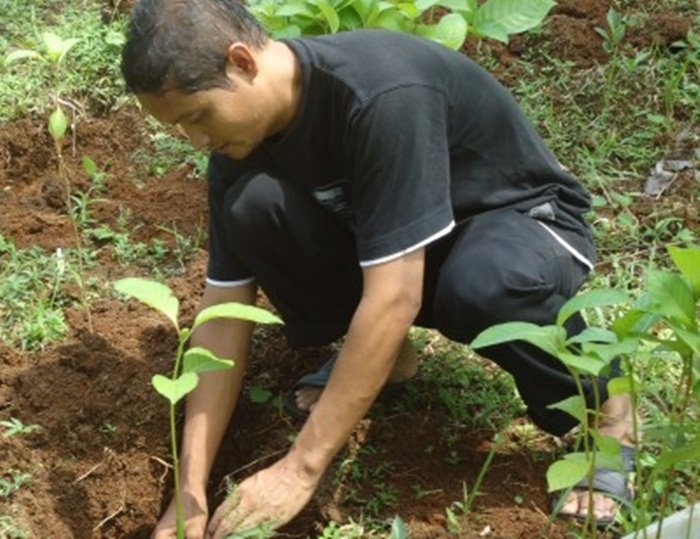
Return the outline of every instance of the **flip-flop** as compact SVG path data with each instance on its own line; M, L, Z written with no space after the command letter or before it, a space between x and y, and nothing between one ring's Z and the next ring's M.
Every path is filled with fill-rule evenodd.
M309 412L298 407L296 401L296 392L302 387L306 387L325 388L335 365L337 358L337 352L316 371L303 376L296 381L292 388L284 393L282 399L283 408L288 415L298 420L304 420L309 416ZM394 397L401 393L405 386L405 381L390 382L385 385L380 394L380 398L384 399Z
M630 473L634 472L636 460L636 448L627 446L621 446L621 455L623 463L624 471L601 467L594 470L593 481L593 488L594 492L603 494L615 500L618 504L618 512L621 505L630 505L634 495L628 486ZM554 499L553 506L553 512L562 517L575 519L579 522L584 523L587 517L587 513L572 513L560 511L563 499ZM608 528L615 523L616 514L610 517L596 518L596 528L601 529ZM588 491L590 484L588 478L586 477L573 486L570 492L579 491Z

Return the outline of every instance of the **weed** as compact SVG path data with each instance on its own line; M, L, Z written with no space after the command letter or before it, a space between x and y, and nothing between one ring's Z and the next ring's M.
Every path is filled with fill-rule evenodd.
M16 418L12 418L9 420L0 421L0 427L4 427L3 437L8 438L17 435L25 435L42 430L42 426L34 424L30 425L26 425Z
M27 533L18 528L13 518L9 515L0 515L0 536L4 539L25 539L28 537Z
M31 479L31 475L19 472L17 470L9 469L6 473L10 474L10 479L0 478L0 497L4 498L8 498L23 486L30 483Z
M8 343L19 343L22 348L29 350L41 349L48 341L61 339L67 331L67 325L61 308L67 301L60 296L60 288L66 268L72 263L72 256L68 261L62 252L49 255L37 247L26 249L18 249L0 234L0 299L0 318L3 322L0 326L0 339Z
M201 178L205 177L208 164L208 154L195 148L185 140L162 130L161 126L150 117L146 122L147 128L152 132L149 136L153 150L139 149L133 155L135 162L144 165L148 174L160 177L172 170L178 170L187 166L192 167L195 177Z

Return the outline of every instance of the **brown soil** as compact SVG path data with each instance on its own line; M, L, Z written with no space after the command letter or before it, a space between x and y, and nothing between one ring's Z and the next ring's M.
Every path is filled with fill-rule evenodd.
M176 337L165 321L140 305L104 298L92 303L93 333L88 332L82 311L76 307L67 311L72 333L66 341L31 354L0 346L0 420L15 418L44 427L40 432L0 439L3 479L9 480L17 472L31 475L31 482L0 502L0 510L34 537L71 538L146 538L172 494L168 440L167 407L149 385L152 374L168 372ZM363 423L350 448L377 447L361 464L366 471L392 464L384 480L395 490L395 503L377 509L375 517L388 519L399 513L409 524L413 537L444 537L456 535L447 531L445 508L462 498L462 483L473 484L486 455L490 432L463 432L450 448L440 441L448 416L441 407L398 412L386 404L378 404L372 417ZM81 119L74 139L62 148L74 191L88 188L88 179L79 161L87 154L108 172L107 189L95 209L97 221L114 226L121 207L131 210L130 228L145 240L162 234L157 225L174 225L185 234L194 234L206 217L205 184L184 168L160 178L139 179L132 152L149 144L140 116L124 110L106 119ZM0 195L3 207L0 232L20 247L39 245L49 250L72 244L72 233L64 202L64 187L55 174L56 162L42 122L27 118L4 126L0 134ZM545 527L549 503L544 481L545 464L522 450L496 455L470 519L464 519L462 537L475 537L488 525L494 537L531 537ZM288 438L297 428L275 406L254 404L243 397L210 482L211 508L221 501L224 475L237 480L273 461L288 448ZM330 518L340 521L362 518L357 499L372 499L377 488L374 478L349 479L334 466L315 499L285 531L294 537L316 536ZM323 349L290 350L277 330L258 331L249 384L265 386L278 395L300 375L319 364L331 351ZM168 281L182 301L182 315L191 318L203 283L206 255L202 250L188 265L184 276ZM136 271L123 268L105 256L94 274L111 279ZM561 525L550 530L549 537L564 537ZM429 495L417 498L416 485ZM449 453L457 447L458 460ZM522 497L520 507L513 500Z
M88 332L82 311L75 307L67 312L72 332L66 341L31 354L0 344L0 420L16 419L44 427L37 433L0 439L1 479L8 480L18 472L31 475L31 481L9 497L0 499L0 514L8 515L33 538L147 538L172 493L166 405L150 386L151 375L169 370L175 335L166 322L140 305L104 298L91 304L94 331ZM545 452L534 452L532 445L514 443L497 453L470 515L460 520L461 532L450 528L444 509L463 497L463 484L473 485L489 450L493 432L458 429L448 445L443 434L450 425L447 410L437 404L418 409L403 397L392 403L377 403L370 417L362 422L307 509L283 530L289 537L316 537L330 518L340 522L362 520L360 500L376 499L388 485L393 489L393 503L378 507L372 517L389 520L397 513L408 523L413 538L482 537L509 539L538 537L546 527L550 503L543 475L557 448L551 440L543 441ZM86 190L90 183L79 161L87 154L108 174L107 187L94 208L95 220L115 226L121 212L130 210L129 226L133 240L172 239L160 226L174 227L185 235L195 235L206 222L206 188L189 168L180 168L160 178L144 177L132 154L151 145L139 114L125 109L106 118L80 118L63 151L73 190ZM72 245L72 228L65 206L65 186L56 173L57 161L43 119L26 118L0 128L0 233L21 248L37 245L49 250ZM289 438L298 428L272 404L252 404L245 391L211 476L209 491L211 509L222 500L225 476L237 481L274 461L289 446ZM539 39L517 37L507 46L487 41L498 60L502 80L517 76L517 60L524 49L545 41L556 56L583 64L607 60L595 27L604 25L609 1L560 0ZM279 396L296 378L328 357L329 349L289 350L278 330L258 330L247 385L265 386ZM183 317L192 317L203 283L207 254L200 250L181 276L168 280L182 304ZM684 33L683 19L656 14L634 35L667 46ZM698 228L698 216L689 211L697 197L695 180L687 173L664 196L675 197L689 229ZM122 267L105 255L94 274L109 280L141 270ZM361 454L362 477L351 477L339 460ZM544 536L555 538L567 537L568 523L557 522ZM106 11L128 9L132 2L107 0ZM639 204L640 215L653 214L653 200ZM382 481L370 474L382 469ZM477 45L471 40L464 50Z

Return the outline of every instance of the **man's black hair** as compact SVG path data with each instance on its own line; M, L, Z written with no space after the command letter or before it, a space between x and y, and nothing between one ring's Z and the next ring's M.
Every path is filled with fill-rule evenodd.
M139 0L132 10L127 41L122 51L121 70L129 90L135 93L147 93L160 96L166 91L175 89L188 93L219 87L231 87L225 73L228 46L236 40L258 49L262 48L268 39L259 22L237 0Z

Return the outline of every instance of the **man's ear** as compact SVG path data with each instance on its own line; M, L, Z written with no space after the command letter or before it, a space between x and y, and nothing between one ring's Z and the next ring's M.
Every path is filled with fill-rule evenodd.
M258 74L258 66L254 55L249 46L241 42L234 42L227 48L227 55L226 72L228 77L232 79L241 78L247 79L252 81Z

